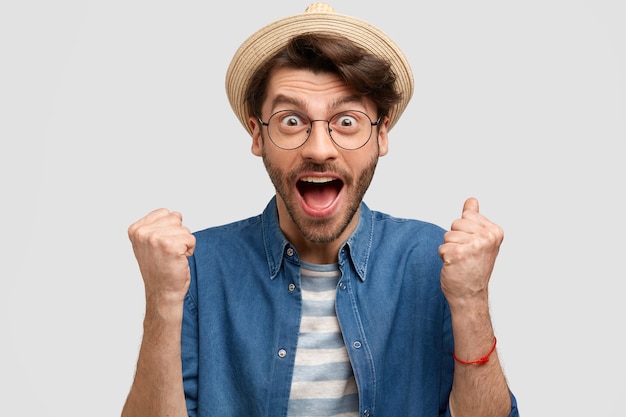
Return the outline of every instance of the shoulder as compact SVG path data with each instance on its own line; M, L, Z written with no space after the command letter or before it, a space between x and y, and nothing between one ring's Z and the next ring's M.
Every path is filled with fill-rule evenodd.
M443 242L443 238L446 230L437 225L423 220L399 217L378 211L371 210L363 204L360 220L360 224L350 243L357 266L362 262L367 263L371 262L383 265L394 265L394 268L420 269L420 275L428 274L441 268L441 260L438 254L438 248Z
M435 224L423 220L398 217L383 212L371 211L372 225L370 242L370 252L373 262L389 262L399 268L413 271L412 275L426 276L431 275L438 277L441 266L441 260L438 253L439 246L443 243L446 230Z
M431 242L439 244L442 242L446 230L435 224L422 220L410 218L397 217L390 214L372 210L370 210L374 230L386 237L394 238L396 241L405 239L412 242Z
M222 247L234 244L238 242L243 242L260 238L262 227L261 215L257 215L249 218L217 226L208 227L193 233L196 238L196 248L199 249L210 246L214 247L218 246Z

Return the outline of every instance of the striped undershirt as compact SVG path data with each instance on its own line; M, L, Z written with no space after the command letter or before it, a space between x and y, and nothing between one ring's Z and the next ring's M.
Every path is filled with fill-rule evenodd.
M358 393L353 373L336 315L335 306L336 289L340 276L337 264L321 265L301 263L302 316L289 404L288 417L358 417Z

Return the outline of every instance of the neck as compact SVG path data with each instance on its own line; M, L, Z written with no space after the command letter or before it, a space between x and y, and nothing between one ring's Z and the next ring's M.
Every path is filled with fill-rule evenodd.
M305 239L297 243L290 239L296 248L300 259L306 262L314 264L330 264L338 262L338 255L339 247L344 242L321 243L317 243L305 240Z
M315 264L330 264L338 262L338 253L340 248L357 227L360 210L359 208L344 228L339 227L330 220L326 226L316 226L319 227L338 227L337 231L338 235L331 240L317 241L308 237L304 231L296 223L289 214L281 198L277 197L277 205L280 228L286 237L297 250L299 258L304 261Z

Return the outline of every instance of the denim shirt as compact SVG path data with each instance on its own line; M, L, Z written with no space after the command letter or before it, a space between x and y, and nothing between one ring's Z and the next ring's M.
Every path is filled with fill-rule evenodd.
M300 261L296 250L280 231L275 196L261 215L233 223L196 232L196 250L190 259L191 283L184 305L181 350L185 394L189 416L284 417L287 413L301 314ZM336 295L336 311L358 387L360 415L367 417L449 416L448 401L454 372L452 328L449 309L440 287L441 262L437 251L445 231L437 226L421 221L396 218L371 210L362 202L357 229L338 251L338 262L341 273ZM513 405L510 417L518 416L515 398L511 395Z

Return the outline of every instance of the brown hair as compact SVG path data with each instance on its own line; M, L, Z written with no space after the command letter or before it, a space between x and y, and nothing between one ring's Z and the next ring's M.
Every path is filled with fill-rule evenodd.
M247 110L250 115L260 116L262 104L266 97L268 84L272 71L278 68L291 68L306 69L316 72L327 72L337 74L344 79L348 87L372 100L376 105L379 116L385 116L393 105L399 102L401 95L395 88L396 77L387 61L369 53L346 39L337 35L314 33L298 35L290 41L287 46L263 64L250 80L246 90L245 97Z

